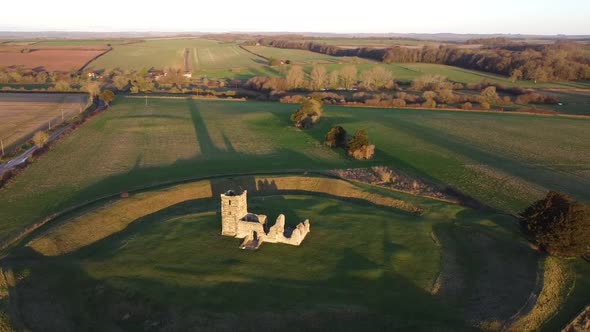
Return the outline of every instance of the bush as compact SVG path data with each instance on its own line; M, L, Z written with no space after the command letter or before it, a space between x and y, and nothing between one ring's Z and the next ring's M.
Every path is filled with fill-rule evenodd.
M344 128L340 126L336 126L336 127L331 128L329 132L327 134L325 140L325 144L330 147L332 148L341 147L346 147L347 143L347 133Z
M318 122L323 112L321 102L314 99L306 98L301 101L301 105L297 111L292 114L290 120L295 123L296 127L305 129L309 128Z
M427 108L436 108L436 102L434 100L430 99L429 99L422 103L422 107Z
M590 253L590 208L580 203L573 201L566 194L550 191L545 198L534 203L523 212L521 214L521 224L523 231L531 241L541 249L553 255L570 257L586 255Z
M42 131L39 131L35 133L32 139L34 144L39 148L43 148L47 143L49 139L49 137L47 133Z
M461 108L465 110L468 110L473 108L473 107L472 103L468 102L465 102L465 103L461 105Z
M348 155L349 155L358 160L369 159L373 158L375 146L369 143L368 134L366 130L362 129L356 132L348 143Z

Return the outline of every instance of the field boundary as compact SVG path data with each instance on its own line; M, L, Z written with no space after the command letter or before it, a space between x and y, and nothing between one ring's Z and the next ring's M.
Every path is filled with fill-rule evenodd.
M249 50L242 45L238 45L239 47L247 52L252 54L263 59L268 61L269 59L269 58L262 55L254 52L250 50Z
M111 47L110 47L102 53L94 57L85 63L78 71L80 72L82 71L93 62L102 56L112 51L113 49L112 45Z

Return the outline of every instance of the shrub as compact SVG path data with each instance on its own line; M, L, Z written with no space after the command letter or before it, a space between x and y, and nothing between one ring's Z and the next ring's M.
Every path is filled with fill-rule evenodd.
M47 143L49 139L49 137L47 133L43 131L39 131L35 133L32 139L34 144L39 148L43 148Z
M531 241L541 249L553 255L560 256L567 256L571 257L585 255L590 253L590 208L580 203L573 201L565 194L551 191L547 193L546 197L534 203L523 212L521 214L521 224L523 231Z
M336 127L331 128L327 134L325 140L325 144L330 147L332 148L341 147L346 147L347 143L347 133L344 128L340 126L336 126Z
M369 143L368 134L366 130L362 129L358 130L348 142L347 146L348 154L349 155L358 160L365 159L369 159L373 158L375 146Z
M321 102L314 99L306 98L301 101L300 106L298 110L292 114L290 120L295 123L296 127L305 129L309 128L318 122L323 112Z
M468 102L465 102L465 103L461 105L461 108L465 110L468 110L473 108L473 107L472 103Z
M422 107L427 108L436 108L436 102L434 100L430 99L429 99L422 103Z

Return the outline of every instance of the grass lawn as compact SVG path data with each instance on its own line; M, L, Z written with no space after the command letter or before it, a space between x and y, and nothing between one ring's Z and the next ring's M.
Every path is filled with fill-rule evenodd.
M485 319L480 327L493 328L515 308L532 286L526 283L536 259L519 239L514 219L424 200L427 210L422 217L324 198L297 196L253 198L251 210L268 214L272 219L280 212L286 212L288 222L298 222L308 217L313 221L310 237L297 252L279 245L265 244L260 252L232 260L239 241L228 238L211 240L218 231L215 202L175 206L145 217L132 234L125 231L65 257L41 258L43 263L19 271L27 281L18 296L30 301L54 298L55 290L69 288L58 306L38 310L52 314L51 308L72 312L76 322L103 315L121 320L127 309L144 324L146 317L157 317L172 306L179 324L214 324L229 317L219 309L232 304L237 312L269 313L301 327L301 316L284 312L287 307L308 308L309 318L322 326L339 328L370 320L376 328L429 329L424 320L454 331L468 319L483 319L482 311L466 310L479 298L491 299L484 312L492 312L499 320ZM0 233L3 239L59 210L98 197L161 182L214 175L306 169L314 170L388 165L442 185L450 185L504 211L515 213L550 189L563 191L581 200L589 202L590 120L526 115L409 110L325 107L324 117L316 128L303 132L292 127L288 119L297 106L277 103L150 99L147 109L142 99L119 97L109 110L90 121L64 139L0 191ZM343 153L323 146L324 134L334 125L341 125L350 132L365 127L377 148L375 160L367 162L349 160ZM456 254L442 257L453 273L463 274L466 288L451 288L434 298L429 294L442 258L429 233L434 232L439 239L440 250ZM588 276L587 263L571 263L578 276L576 287L552 324L559 325L579 311L590 286L582 280ZM515 287L508 293L497 292L490 278ZM510 275L498 272L508 263L516 273ZM287 299L283 308L273 297ZM457 310L441 304L438 300L456 305ZM105 313L96 308L114 308ZM91 294L89 305L83 294ZM326 240L313 242L315 236ZM185 308L194 306L196 313Z
M25 304L35 300L35 307L21 314L28 324L56 328L88 329L88 322L99 322L105 328L112 326L137 329L147 318L182 330L196 324L205 329L234 328L239 324L249 327L252 323L264 328L322 327L326 329L395 328L418 330L463 330L474 316L468 311L475 307L498 319L508 319L524 302L533 285L537 258L523 243L509 238L510 219L496 214L482 213L441 202L412 198L427 209L422 216L318 196L299 195L249 196L249 210L267 214L271 220L283 212L291 225L309 217L313 230L300 247L265 243L257 253L237 250L241 240L219 236L218 201L207 199L181 203L141 218L124 230L66 256L49 258L26 252L21 254L40 263L16 271L22 278L17 287L20 301ZM477 282L469 283L461 294L433 296L430 291L438 276L441 263L439 249L431 237L432 229L453 224L486 230L456 231L464 236L456 242L468 246L472 234L488 234L484 255L491 259L516 266L513 273L496 278L473 261L454 273L454 277L475 278L488 286L482 291ZM65 322L46 314L49 306L69 316L82 318ZM444 303L489 294L479 301L450 307ZM169 188L163 195L172 195Z
M0 233L5 237L17 230L65 207L100 196L158 182L219 174L296 169L328 169L385 165L404 170L439 184L449 184L493 206L512 212L518 211L549 189L564 191L583 201L589 201L590 175L586 166L590 163L590 133L586 130L590 120L519 115L445 112L435 111L326 107L325 117L315 129L305 132L293 128L288 119L297 106L277 103L206 101L150 99L147 110L142 99L119 98L108 112L94 119L61 142L0 192ZM325 133L334 125L341 125L350 132L362 128L368 129L370 138L377 146L376 158L371 162L352 161L339 151L327 148L322 144Z

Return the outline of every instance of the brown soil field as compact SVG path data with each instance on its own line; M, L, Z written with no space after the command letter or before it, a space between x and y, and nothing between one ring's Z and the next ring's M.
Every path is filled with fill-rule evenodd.
M3 141L7 151L16 146L23 143L27 140L38 130L44 130L48 129L50 119L53 126L57 125L62 122L61 115L62 109L64 112L64 118L68 119L78 114L80 110L84 108L88 98L86 94L29 94L7 93L0 93L0 137Z
M99 47L38 47L25 49L21 46L6 46L0 48L0 67L21 66L31 69L43 69L49 71L67 71L80 69L89 61L107 51L107 49Z

